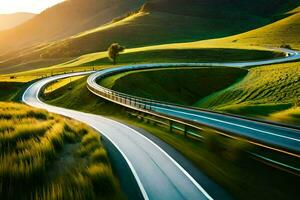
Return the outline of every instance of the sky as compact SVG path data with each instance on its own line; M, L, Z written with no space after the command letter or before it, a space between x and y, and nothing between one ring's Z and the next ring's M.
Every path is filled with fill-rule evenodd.
M54 5L63 1L64 0L0 0L0 14L7 14L19 12L24 12L39 13L48 8Z

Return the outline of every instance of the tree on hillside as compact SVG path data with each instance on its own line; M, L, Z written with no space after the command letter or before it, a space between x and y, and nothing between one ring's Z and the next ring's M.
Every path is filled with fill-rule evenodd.
M108 50L108 55L109 59L113 62L114 66L116 64L116 60L120 53L124 51L125 49L126 48L122 46L117 43L113 43L113 45L112 43Z

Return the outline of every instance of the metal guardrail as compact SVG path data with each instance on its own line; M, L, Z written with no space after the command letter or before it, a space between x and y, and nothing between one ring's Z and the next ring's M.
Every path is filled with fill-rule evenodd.
M175 130L183 132L185 137L191 136L190 137L199 139L203 139L203 136L200 134L206 124L201 124L197 122L163 114L156 112L153 108L157 106L161 106L171 108L177 108L193 110L193 108L159 101L155 100L152 100L127 94L109 89L98 84L96 85L92 85L92 82L96 83L96 81L106 77L120 72L114 71L110 73L103 72L102 76L98 76L92 81L88 80L87 88L93 93L98 96L109 101L142 113L157 117L161 119L168 120L169 124L170 131ZM240 139L263 148L266 148L273 151L282 153L286 153L291 156L299 158L299 155L288 151L270 147L249 138L245 138L235 135L231 133L227 133L222 130L214 129L221 135L231 138L236 139ZM288 165L279 162L273 161L272 165L279 169L295 175L299 176L299 172L295 170ZM173 124L176 123L183 125L183 127L178 127ZM270 164L270 160L263 160L263 162ZM190 131L189 128L195 129L198 131ZM203 110L199 109L198 111L211 112L209 111ZM261 161L261 158L255 156L255 157ZM124 69L122 72L129 71ZM154 122L157 120L153 120ZM145 119L149 120L148 118ZM298 168L295 169L299 170ZM163 124L166 125L166 123Z
M103 98L112 102L137 111L161 118L170 121L170 123L175 122L184 125L184 134L187 135L189 134L187 130L189 127L201 130L203 126L211 128L215 130L219 131L220 134L236 139L241 139L250 143L266 148L270 147L277 151L287 153L296 157L300 157L298 153L294 153L284 148L273 148L273 145L269 146L270 145L246 136L242 136L238 134L234 134L231 132L227 132L221 129L214 127L207 126L207 124L202 124L189 119L185 119L156 112L154 108L160 107L165 108L170 110L175 109L182 111L197 111L204 112L212 114L221 115L230 117L235 118L236 116L213 112L208 110L196 109L189 107L148 99L127 94L109 89L102 86L96 83L99 80L112 75L125 72L138 70L163 68L186 67L202 67L207 66L202 64L198 65L195 63L190 64L182 63L177 63L175 64L154 64L138 65L106 69L92 75L88 78L87 85L88 89L93 93ZM260 123L267 123L263 121L249 119L245 118L239 118L245 120L256 121ZM290 127L286 126L287 128L291 128L295 130L299 130L299 127ZM275 125L281 125L274 123L269 123ZM195 137L195 134L190 134L194 137ZM200 138L203 136L199 135L197 136ZM223 65L217 64L218 67ZM210 66L214 66L212 63Z
M202 127L191 121L178 118L161 114L156 112L152 109L153 107L154 106L159 104L159 102L158 101L150 100L143 98L141 98L115 91L106 88L101 86L100 87L96 89L92 87L88 84L87 86L90 91L96 95L101 97L112 102L140 112L144 113L160 118L164 119L169 121L170 126L170 130L174 129L181 130L178 128L174 127L172 123L176 123L180 124L184 126L183 130L182 130L185 136L189 136L188 135L199 138L204 138L200 135L198 135L189 131L188 132L188 128L193 128L197 130L202 131L203 129Z

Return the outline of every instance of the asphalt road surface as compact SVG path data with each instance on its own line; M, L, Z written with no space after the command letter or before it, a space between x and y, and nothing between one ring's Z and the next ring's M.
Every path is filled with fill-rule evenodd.
M87 75L94 72L80 72L76 73L59 75L43 79L30 86L24 93L22 98L23 102L34 107L40 108L78 120L87 124L94 128L110 141L120 153L126 161L135 178L142 195L144 199L193 199L197 200L206 199L213 199L212 194L208 194L206 190L177 162L160 147L151 140L136 130L118 122L100 116L57 107L45 104L39 100L39 93L42 88L49 83L59 79L82 75ZM226 116L220 114L173 107L161 103L156 105L152 105L152 109L158 112L169 115L193 120L198 122L239 134L245 135L274 144L290 148L299 151L300 145L299 130L282 127ZM97 78L112 73L149 68L171 67L192 66L216 66L247 67L260 65L280 63L295 60L300 58L299 52L284 49L283 51L287 54L287 57L263 61L228 63L171 63L140 65L128 66L104 70L96 73L89 77L88 84L96 89L101 87L95 83Z

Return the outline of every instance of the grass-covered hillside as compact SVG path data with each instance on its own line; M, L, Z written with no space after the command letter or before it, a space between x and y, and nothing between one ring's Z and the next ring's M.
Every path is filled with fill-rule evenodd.
M101 143L99 134L94 132L92 129L78 122L55 115L49 113L43 110L36 109L20 104L1 102L0 108L0 198L5 199L117 199L123 198L117 181L113 174L107 154Z
M17 82L0 82L0 101L16 101L21 96L23 91L25 90L26 86L30 86L28 84Z
M166 3L165 0L149 1L142 7L137 8L140 12L128 16L125 11L123 16L109 24L101 25L99 22L97 27L81 30L71 37L66 36L59 40L41 45L35 45L25 49L16 53L0 55L0 66L19 67L29 66L44 67L59 63L64 59L66 60L89 53L105 51L111 43L118 42L124 45L128 48L140 47L170 43L197 41L207 39L218 38L233 35L254 29L273 22L286 16L286 12L297 7L300 3L296 0L291 0L287 1L279 0L273 1L271 5L265 1L257 1L225 0L216 2L191 0L187 1L182 0L178 0ZM66 27L77 25L81 23L70 23L66 25L59 25L60 28L52 28L58 30L63 27L63 33L68 33ZM126 3L126 5L138 5L144 2L140 1L137 3ZM23 36L18 38L19 42L24 43ZM30 34L30 39L35 38ZM16 42L9 42L10 45ZM5 42L10 40L4 39ZM119 5L117 3L112 5ZM82 9L86 7L87 3ZM38 34L42 35L43 32Z
M188 62L186 63L209 62L229 62L236 61L234 62L245 61L253 61L271 59L279 57L283 57L286 55L280 52L259 50L235 49L209 48L204 49L198 48L200 49L176 49L154 50L145 51L129 52L125 53L120 56L117 61L119 65L134 63L175 63L173 62L181 63ZM108 65L112 62L106 57L104 57L99 54L98 60L96 56L89 62L84 61L80 64L71 62L70 64L74 66L79 65L87 66ZM77 61L81 61L78 58ZM63 64L60 66L64 66Z
M252 147L242 142L238 142L235 140L230 140L223 137L219 137L212 132L205 129L201 133L205 137L204 141L194 140L189 138L185 138L182 133L176 132L170 133L168 126L161 126L156 123L149 123L148 119L142 120L134 117L130 117L126 111L122 107L104 100L93 94L86 88L86 78L75 81L63 87L58 89L47 95L47 103L62 107L98 114L105 115L119 121L144 129L172 146L192 162L202 171L212 178L217 183L228 191L235 199L247 199L251 200L256 199L260 200L271 199L294 199L297 195L298 177L293 175L261 163L251 158L244 151L254 150ZM89 102L87 105L81 102Z
M104 0L67 0L50 8L39 14L27 22L13 29L0 32L0 55L5 52L35 45L47 42L65 38L83 31L94 28L109 22L113 19L122 15L141 6L143 2L142 0L112 0L108 1Z
M190 68L184 69L180 68L176 69L152 70L145 70L134 72L130 72L114 75L101 80L99 84L112 89L118 91L137 96L158 100L188 105L192 105L200 99L214 92L218 91L227 87L244 77L247 73L247 70L236 68L206 68Z
M248 75L241 81L231 86L226 89L211 95L206 98L201 100L196 104L197 106L217 110L239 114L244 114L252 116L267 116L270 114L285 110L294 107L299 107L300 87L300 67L299 62L292 62L294 63L278 64L274 65L257 67L250 69ZM299 118L299 109L292 109L287 112L282 113L290 116L290 118ZM271 118L275 119L276 115Z
M265 1L237 1L223 0L213 1L179 0L173 1L158 0L147 2L141 9L140 13L133 16L129 20L125 19L109 26L105 26L81 35L57 42L47 48L47 51L43 50L43 54L46 58L58 56L78 56L83 54L106 50L111 43L117 41L129 48L135 47L178 42L184 42L223 37L247 31L268 24L281 17L284 17L284 12L296 7L299 3L293 0L288 1L278 0L274 1L271 5Z
M300 74L299 61L290 63L256 67L248 70L236 68L215 68L181 69L147 70L132 72L128 72L111 76L100 81L100 84L118 91L142 97L204 108L224 112L255 117L261 117L276 121L295 124L299 124L300 84Z
M242 61L261 60L272 59L278 57L285 57L284 53L262 49L250 49L216 48L186 48L182 49L174 48L156 49L151 47L141 48L127 50L118 57L117 62L118 65L137 63L150 63L171 62L169 63L178 62L186 62L190 63L195 62L223 62ZM89 54L49 67L43 68L39 65L34 65L37 63L29 63L23 66L4 66L0 68L0 74L7 74L5 76L7 81L20 81L20 77L24 77L26 80L30 80L29 76L35 76L53 72L59 72L75 70L81 68L90 69L94 67L98 68L111 67L112 63L107 56L107 52L100 52L98 53ZM10 79L11 75L7 75L12 72L14 76L18 77L14 79ZM4 80L3 75L0 80ZM22 73L15 73L20 72Z
M300 20L300 6L297 9L291 10L286 18L280 20L266 26L256 29L240 34L229 37L201 42L199 44L205 45L209 45L213 44L218 46L223 46L224 44L232 46L250 46L248 45L257 46L275 46L288 45L295 49L300 49L300 42L299 38L300 26L299 22Z

